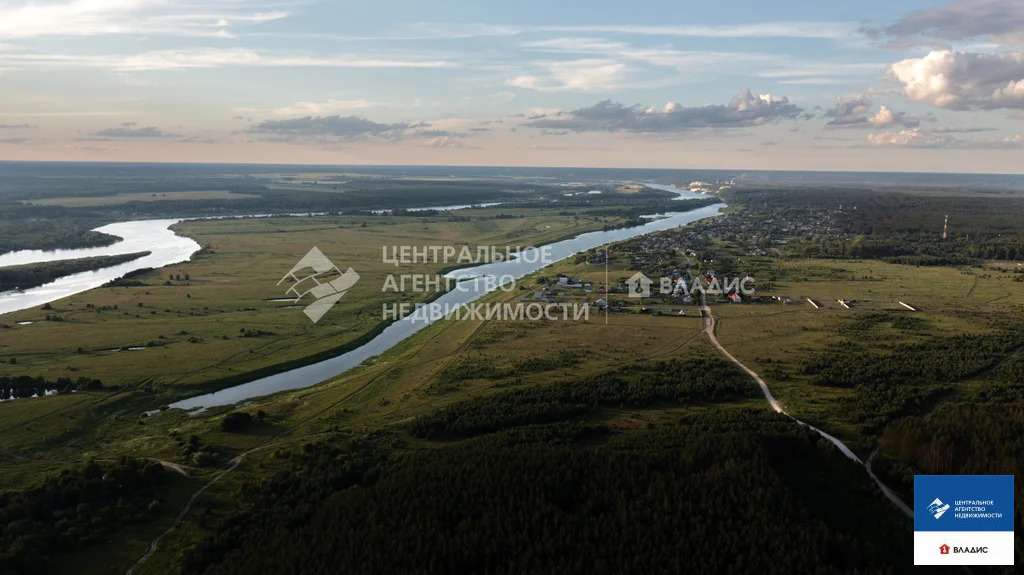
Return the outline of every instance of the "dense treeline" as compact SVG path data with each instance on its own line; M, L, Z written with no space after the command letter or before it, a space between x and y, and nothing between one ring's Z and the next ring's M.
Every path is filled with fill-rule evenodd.
M41 485L22 491L0 491L0 575L26 575L47 573L51 559L58 555L77 551L104 540L111 534L132 523L145 520L161 507L156 489L166 481L166 473L159 463L124 458L114 463L91 462L77 469L66 469L58 475L49 477Z
M78 376L76 380L66 377L60 377L55 380L47 380L42 377L33 377L25 375L11 377L0 374L0 399L4 400L42 396L49 392L70 393L74 391L95 391L103 389L102 380Z
M740 203L751 203L789 214L799 214L801 210L834 210L844 234L852 238L824 237L792 241L786 246L790 253L802 257L833 257L870 258L911 265L961 265L987 259L1024 261L1024 197L943 196L848 189L806 189L768 190L752 189L736 191L734 196ZM950 217L947 240L941 238L946 215Z
M860 349L829 353L812 358L804 364L803 373L812 376L813 385L853 388L856 393L844 399L831 411L837 416L860 427L862 432L873 435L880 433L887 423L898 417L915 414L952 390L946 383L958 381L992 368L1024 343L1024 335L1016 332L984 335L964 335L947 338L937 338L920 344L900 347L886 354Z
M907 384L956 381L985 370L1003 359L1014 349L1024 344L1024 334L1007 333L986 335L962 335L946 338L937 338L921 344L898 347L885 356L867 351L850 350L815 357L804 363L803 373L812 376L813 385L850 388L866 383L875 384Z
M880 471L906 494L912 493L914 474L984 474L1013 475L1019 478L1024 474L1024 403L985 402L981 403L967 399L956 403L940 406L935 412L923 417L908 417L894 422L887 427L882 435L880 444L885 457ZM1024 483L1018 480L1015 484L1015 525L1018 547L1022 543L1020 537L1024 523ZM1018 394L1023 382L1017 379Z
M553 189L547 186L493 181L477 182L461 181L367 180L352 184L340 191L329 187L302 186L297 189L270 189L259 183L220 179L195 181L186 174L176 179L149 181L123 181L116 177L93 180L73 178L62 181L52 189L47 186L57 178L31 177L21 183L3 180L4 187L0 201L0 253L13 250L72 248L113 244L117 238L89 230L105 223L124 220L162 217L244 215L248 214L331 213L383 208L404 208L428 205L466 204L523 199ZM32 200L46 197L115 195L122 192L153 193L189 190L222 190L245 193L244 197L228 199L170 199L158 201L132 201L127 203L81 207L30 204Z
M809 573L896 572L911 552L909 527L880 495L861 470L809 430L767 410L722 409L687 416L679 425L616 436L596 446L605 436L579 424L522 427L443 448L400 454L366 444L312 446L272 480L244 489L246 508L222 524L211 538L185 551L183 572L221 574L268 572L284 574L353 573Z
M757 396L757 388L747 376L730 363L717 359L691 359L656 362L649 365L623 368L615 372L589 377L576 378L563 382L500 392L492 395L465 400L413 420L412 431L416 436L428 438L468 437L521 425L561 421L591 412L600 407L645 407L658 402L686 403L692 401L718 401Z
M0 291L10 290L16 288L24 290L43 285L64 276L91 270L96 270L128 262L148 255L152 253L147 251L128 254L71 259L14 266L0 267Z
M1017 353L1001 364L982 381L926 415L905 417L891 422L881 435L880 444L882 452L877 470L894 486L906 496L912 496L914 474L989 474L1024 475L1024 354ZM1015 508L1017 533L1024 525L1024 484L1018 481L1015 485Z
M465 380L476 379L502 379L513 378L519 375L571 367L575 366L583 362L583 357L580 353L563 352L554 357L536 357L511 363L505 366L496 365L492 358L472 358L460 361L449 365L440 371L437 377L437 388L446 389Z
M90 219L76 220L69 218L60 218L44 220L23 218L20 207L8 215L4 205L0 204L0 253L25 249L36 249L47 250L107 246L119 241L116 237L91 230L97 223Z

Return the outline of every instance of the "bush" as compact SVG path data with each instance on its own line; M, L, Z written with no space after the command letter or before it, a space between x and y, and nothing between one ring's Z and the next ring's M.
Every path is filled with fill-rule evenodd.
M250 426L253 420L252 416L247 412L233 412L226 415L221 422L221 430L229 433L233 433L241 431Z

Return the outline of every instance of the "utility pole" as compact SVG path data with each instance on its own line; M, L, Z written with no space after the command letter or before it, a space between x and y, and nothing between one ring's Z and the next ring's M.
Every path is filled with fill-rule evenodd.
M948 215L946 215L945 218L942 236L942 241L946 241L948 236Z
M609 322L609 316L608 318L610 304L609 295L609 269L608 269L610 253L610 245L607 245L605 251L605 270L606 274L605 285L605 312L606 326Z

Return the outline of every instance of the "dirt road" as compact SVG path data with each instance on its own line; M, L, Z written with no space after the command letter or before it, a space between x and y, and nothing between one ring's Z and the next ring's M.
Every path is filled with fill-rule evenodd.
M785 410L773 396L767 383L755 372L744 365L725 349L718 340L715 334L715 317L705 300L702 304L704 331L710 341L719 352L749 375L758 384L770 406L778 413L785 415L801 425L805 425L835 445L845 455L852 460L864 466L869 475L876 483L885 497L891 501L897 508L913 520L913 510L908 506L886 485L874 474L871 468L871 458L866 462L862 461L853 451L840 440L831 435L792 416Z

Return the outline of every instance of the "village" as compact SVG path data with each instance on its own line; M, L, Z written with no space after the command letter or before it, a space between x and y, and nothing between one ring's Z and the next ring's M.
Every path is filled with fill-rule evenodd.
M865 309L896 303L905 309L915 311L913 307L903 302L879 302L857 301L839 296L826 300L776 292L776 262L788 257L801 257L802 246L815 242L847 242L853 239L841 230L840 219L847 213L841 204L832 209L774 207L767 203L752 203L740 211L732 211L723 216L674 229L638 237L616 245L609 250L599 248L578 254L574 263L580 277L561 274L554 278L542 278L533 293L523 300L566 303L588 303L613 312L679 316L700 315L700 305L742 304L747 305L808 305L819 310L832 307L852 310L857 303Z

